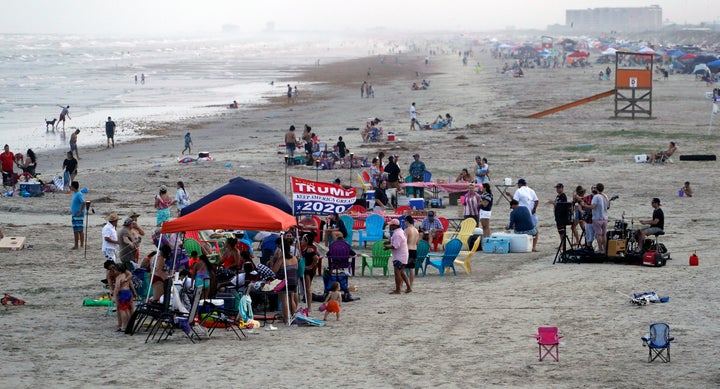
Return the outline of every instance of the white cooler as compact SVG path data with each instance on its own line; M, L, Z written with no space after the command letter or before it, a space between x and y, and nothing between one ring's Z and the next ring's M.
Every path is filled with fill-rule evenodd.
M492 238L506 238L510 239L510 247L509 251L512 253L528 253L532 251L532 247L533 235L496 232L492 234Z

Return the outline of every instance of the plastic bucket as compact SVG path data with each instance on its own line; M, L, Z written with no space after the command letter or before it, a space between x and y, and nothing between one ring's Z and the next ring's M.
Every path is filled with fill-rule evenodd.
M395 141L395 133L393 132L388 132L388 141Z

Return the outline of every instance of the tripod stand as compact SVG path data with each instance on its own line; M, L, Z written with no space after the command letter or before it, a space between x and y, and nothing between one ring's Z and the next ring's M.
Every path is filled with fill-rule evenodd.
M554 258L553 265L559 260L561 264L566 262L566 258L567 246L569 245L572 251L573 246L568 236L566 229L562 229L564 230L558 232L562 235L560 246L559 245Z

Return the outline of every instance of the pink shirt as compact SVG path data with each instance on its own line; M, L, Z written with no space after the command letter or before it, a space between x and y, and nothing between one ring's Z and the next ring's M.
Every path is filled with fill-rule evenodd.
M390 242L393 248L392 250L392 259L398 261L403 264L407 264L409 255L408 252L407 239L405 234L403 230L399 228L392 232Z

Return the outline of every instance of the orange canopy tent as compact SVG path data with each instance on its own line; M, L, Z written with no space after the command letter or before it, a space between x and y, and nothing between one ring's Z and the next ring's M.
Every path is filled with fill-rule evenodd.
M225 195L191 213L168 222L162 223L162 233L168 233L209 229L240 229L270 231L283 231L297 224L296 218L275 207L253 201L243 197L232 195Z

